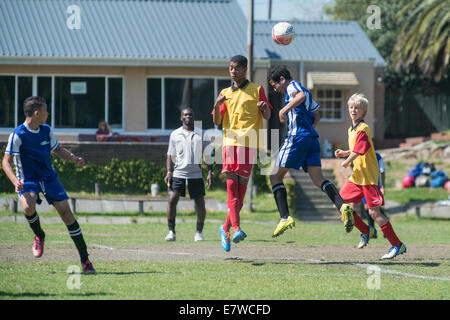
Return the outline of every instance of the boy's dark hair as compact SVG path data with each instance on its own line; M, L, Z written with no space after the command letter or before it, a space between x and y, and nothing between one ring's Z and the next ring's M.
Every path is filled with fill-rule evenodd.
M234 62L238 64L238 66L240 66L246 68L248 63L248 61L246 57L241 55L234 55L230 60L230 62Z
M31 117L35 111L39 109L46 104L46 102L45 98L38 96L30 96L24 100L23 107L24 112L27 117Z
M289 71L285 65L276 65L278 66L273 66L268 72L267 79L270 83L270 80L275 81L273 82L277 83L280 81L280 77L283 76L286 80L290 80L292 79L291 75Z

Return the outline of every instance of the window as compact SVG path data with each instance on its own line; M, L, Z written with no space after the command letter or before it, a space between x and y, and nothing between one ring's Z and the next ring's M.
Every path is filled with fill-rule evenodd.
M149 78L147 81L147 117L148 129L175 129L181 126L180 117L180 112L182 108L189 107L193 108L195 121L202 121L202 129L207 129L214 128L211 113L215 100L219 92L224 88L230 86L230 80L201 78Z
M39 75L35 76L14 76L0 75L0 115L0 127L9 128L15 127L24 122L25 118L23 111L23 102L28 96L37 95L46 98L49 114L48 124L56 128L81 128L97 129L99 121L104 119L109 122L112 128L123 128L123 79L116 77L97 77L43 76Z
M123 82L122 78L108 78L108 117L106 118L111 128L122 128L123 114L122 108L123 102Z
M0 127L14 127L15 125L15 76L0 76Z
M100 120L105 119L105 82L104 78L96 77L89 78L81 77L55 77L55 128L96 128Z
M24 77L19 75L18 80L18 84L17 107L18 120L17 125L22 124L25 120L25 115L23 111L23 103L25 99L33 95L33 78L28 76Z
M340 121L344 120L343 115L343 94L341 89L325 88L318 88L317 91L317 101L320 105L321 117L321 121L323 120L336 121Z

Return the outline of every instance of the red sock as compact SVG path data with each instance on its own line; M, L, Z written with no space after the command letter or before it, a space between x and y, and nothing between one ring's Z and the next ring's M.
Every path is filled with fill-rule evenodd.
M240 204L240 208L239 212L242 208L244 203L244 200L247 188L247 185L239 184L239 198Z
M367 224L366 225L355 211L353 215L354 219L354 224L357 229L363 234L365 234L369 233L369 228Z
M228 215L227 220L232 225L234 230L239 229L240 223L240 214L239 216L240 208L239 186L239 182L237 180L227 179L227 187L228 199L227 203L228 207ZM224 228L225 231L225 225ZM229 225L228 228L229 230Z
M381 226L380 227L380 228L385 236L392 246L397 246L397 247L401 245L401 241L398 238L394 231L392 226L389 221L388 222Z

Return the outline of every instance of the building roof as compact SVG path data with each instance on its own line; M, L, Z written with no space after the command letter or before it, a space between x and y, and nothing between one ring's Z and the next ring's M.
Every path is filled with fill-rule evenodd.
M372 61L377 65L383 66L386 64L384 60L365 33L356 21L289 21L294 27L296 34L294 41L289 46L282 46L278 45L272 40L271 36L272 26L281 21L269 21L256 21L254 27L254 54L256 59L279 59L291 61L311 61L344 62L357 62Z
M83 60L102 61L111 65L116 59L119 64L147 64L151 61L166 60L228 60L233 54L246 54L246 19L238 4L232 0L96 0L0 0L0 58L17 58L22 62L27 59L56 62ZM66 13L71 5L80 7L80 29L69 29L67 23L72 13Z
M233 54L247 54L247 22L244 14L235 0L16 0L0 0L0 63L41 64L143 65L224 65ZM296 31L296 37L293 43L285 47L276 45L271 38L271 27L279 21L255 21L254 30L254 60L279 59L292 61L373 62L377 65L384 65L385 62L358 24L351 21L291 21ZM72 11L67 9L73 4L80 8L80 29L70 29L67 24L71 22Z

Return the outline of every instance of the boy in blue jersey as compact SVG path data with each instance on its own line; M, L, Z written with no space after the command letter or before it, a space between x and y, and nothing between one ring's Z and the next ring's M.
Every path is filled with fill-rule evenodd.
M68 204L68 196L58 179L58 175L52 166L51 155L52 151L62 159L75 162L80 167L85 164L84 159L73 154L68 150L60 146L53 133L51 127L46 124L48 116L47 105L44 98L36 96L31 96L24 101L23 107L26 118L24 123L18 127L11 133L2 163L2 167L18 194L27 220L35 235L32 251L34 256L38 258L42 256L44 249L45 234L40 225L39 217L36 211L36 203L41 204L39 193L43 193L48 203L53 205L66 225L70 235L75 244L80 256L84 274L92 274L96 272L88 257L87 247L83 237L81 229L74 216ZM11 164L13 159L16 170L15 175Z
M275 91L286 95L284 106L279 112L280 122L287 123L287 132L285 140L279 151L275 164L275 169L270 177L272 189L281 219L272 236L276 237L296 225L289 213L287 201L287 193L282 180L290 168L298 170L302 167L304 171L308 173L313 183L324 192L325 192L341 213L346 232L350 232L353 227L353 211L349 204L345 204L334 184L323 177L321 166L319 136L315 128L320 119L317 102L313 100L311 93L298 82L293 80L286 66L273 66L268 73L268 81Z

